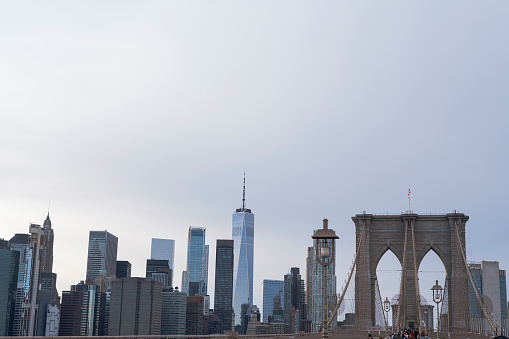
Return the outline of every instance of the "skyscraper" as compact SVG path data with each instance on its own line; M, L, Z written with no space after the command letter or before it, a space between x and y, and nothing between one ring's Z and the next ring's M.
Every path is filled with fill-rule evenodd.
M318 332L323 322L322 287L322 266L316 262L316 248L318 245L317 240L313 240L313 247L308 247L308 256L306 260L307 264L307 276L306 280L308 283L307 289L312 291L307 295L308 320L311 324L310 332ZM336 304L336 287L335 262L326 268L327 284L327 299L328 301L327 310L333 310ZM333 252L331 258L336 257L336 251ZM332 328L335 328L336 322L332 321Z
M232 217L232 237L234 241L234 260L233 301L235 317L235 325L241 324L241 312L242 304L247 304L252 307L253 299L253 270L254 248L254 215L250 209L245 208L245 176L244 179L242 207L236 210Z
M168 260L170 271L171 269L170 282L174 281L173 280L174 262L174 255L175 241L172 239L166 239L152 238L151 245L151 259L156 260Z
M171 275L172 277L171 270L169 267L169 260L164 260L148 259L146 265L146 277L161 282L163 288L170 287L172 286Z
M218 238L216 248L215 288L214 305L214 314L220 318L220 324L219 333L232 330L233 306L233 264L234 260L233 253L233 240L219 240Z
M269 316L272 317L274 308L274 298L279 295L279 299L280 308L283 309L283 302L282 304L283 296L284 282L281 280L271 280L263 279L263 322L266 323L269 321Z
M299 268L292 267L289 273L284 276L284 313L285 323L289 325L291 333L295 333L299 331L306 331L306 312L305 297L306 299L304 282L299 273Z
M104 331L104 323L106 308L106 294L99 291L99 287L95 285L86 285L83 283L71 286L71 291L62 291L62 301L60 317L60 323L59 336L102 336L107 334Z
M128 261L118 261L117 259L116 272L116 277L118 278L131 277L131 263Z
M40 225L34 224L30 224L29 231L30 234L17 234L10 240L9 244L13 250L20 252L16 299L16 305L14 315L13 336L32 336L36 335L37 316L40 272L41 266L42 241L44 233Z
M106 231L90 231L89 238L88 254L86 279L94 282L99 276L101 271L105 270L108 277L116 275L117 248L118 244L118 238L112 234Z
M159 335L161 330L162 284L152 279L132 277L130 278L124 278L114 281L112 285L110 312L108 328L109 334L111 336L148 335Z
M43 232L44 232L42 240L41 257L41 267L40 272L47 272L52 273L53 259L53 248L54 236L50 218L48 213L47 217L43 224Z
M162 290L162 300L161 323L161 335L185 335L186 328L187 295L183 292L179 292L178 289L172 290L168 288Z
M12 336L13 324L13 320L16 303L16 294L18 277L19 259L20 252L6 248L0 248L0 336Z
M198 294L203 296L207 294L208 272L209 246L205 244L205 239L206 229L199 227L189 227L188 240L187 263L187 270L182 273L182 292L186 292L190 297Z
M469 268L477 290L481 297L488 313L497 327L500 335L508 336L508 320L506 278L506 270L499 270L499 262L482 261L481 263L470 263ZM469 293L470 307L471 327L474 332L482 333L492 335L494 334L480 306L472 286L469 282Z

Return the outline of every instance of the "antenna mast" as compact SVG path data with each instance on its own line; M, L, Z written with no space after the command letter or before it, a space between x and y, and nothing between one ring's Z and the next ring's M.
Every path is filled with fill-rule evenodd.
M244 173L243 188L243 192L242 207L242 211L245 211L245 171Z

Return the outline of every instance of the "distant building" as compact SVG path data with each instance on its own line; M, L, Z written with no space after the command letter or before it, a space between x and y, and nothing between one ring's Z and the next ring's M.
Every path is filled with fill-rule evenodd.
M481 296L485 307L488 313L492 318L494 324L498 329L498 334L508 336L508 315L507 304L506 271L499 269L499 263L495 261L483 261L480 263L472 263L468 265L477 290ZM472 331L492 335L494 334L479 304L472 285L469 282L469 291L471 326Z
M173 285L171 279L172 275L168 260L164 260L148 259L146 265L146 277L161 282L163 288L170 287Z
M168 239L152 238L151 243L151 254L150 259L159 260L168 260L170 269L173 274L174 268L174 257L175 241L172 239ZM170 278L170 281L173 281L173 275Z
M199 227L189 227L188 239L187 262L187 266L186 271L183 272L182 277L182 291L188 294L188 296L201 295L203 296L207 294L208 274L209 246L205 244L205 239L206 229Z
M169 288L162 290L162 301L161 324L161 335L186 335L186 323L187 301L187 294L183 292L179 292L178 289L173 290Z
M216 251L215 285L214 308L214 313L219 319L220 324L218 332L221 333L232 330L233 314L233 265L234 261L233 250L233 240L217 240Z
M57 336L59 335L60 313L60 308L56 305L48 305L46 319L45 336L48 337Z
M283 304L282 302L283 298L284 282L281 280L272 280L264 279L262 283L263 285L263 323L269 322L269 317L273 317L274 303L274 297L279 296L280 307L282 310Z
M90 231L89 236L87 267L86 279L93 282L99 277L101 271L105 271L107 277L116 276L117 249L118 245L118 238L112 234L106 231Z
M43 224L43 235L41 245L41 272L52 273L53 261L53 248L54 236L50 218L48 213L47 217Z
M60 301L57 290L56 284L57 276L55 273L47 272L40 272L40 284L38 300L38 315L36 335L39 336L47 336L47 332L46 327L48 322L46 318L48 314L48 308L54 306L58 309L60 305ZM57 318L53 318L52 320L54 327L58 330ZM54 331L50 331L55 335L59 335L54 333ZM53 310L53 314L55 313Z
M0 248L0 336L13 336L14 315L16 303L16 297L20 256L20 251L12 250L5 248Z
M285 324L289 325L291 334L306 330L306 309L305 298L306 298L304 282L301 278L298 267L292 267L289 273L284 276L284 310Z
M71 285L71 291L62 291L62 299L60 317L59 336L104 336L104 321L106 309L106 297L105 293L99 292L99 288L94 285L85 285L83 282L76 285Z
M9 242L10 247L14 250L20 252L16 301L16 305L14 315L13 336L32 336L36 335L37 316L38 307L39 283L41 264L42 242L44 232L40 225L35 224L31 224L29 228L29 234L16 234Z
M316 260L316 249L318 245L317 240L313 240L313 247L308 247L308 256L306 260L307 265L306 280L308 283L307 289L312 291L307 296L308 302L306 307L309 308L307 321L311 323L309 330L312 332L319 332L322 324L323 324L323 311L322 272L323 268ZM335 262L326 268L327 284L327 309L333 311L336 304L336 287ZM331 257L326 261L330 260L336 256L336 249ZM331 325L333 329L337 326L335 320Z
M235 316L235 325L241 324L242 320L239 316L242 312L242 305L247 304L249 308L253 302L253 276L254 254L254 215L251 210L245 207L245 176L244 179L242 207L237 209L232 216L232 238L234 241L234 261L233 284L233 305Z
M188 296L187 299L186 322L186 335L208 335L208 313L207 300L208 296L194 295L196 296Z
M131 277L131 263L128 261L117 261L116 266L116 277L120 279L120 278Z
M129 278L124 278L114 281L112 285L110 310L108 331L108 335L113 336L154 335L159 335L161 330L162 284L149 278L144 278L133 277Z

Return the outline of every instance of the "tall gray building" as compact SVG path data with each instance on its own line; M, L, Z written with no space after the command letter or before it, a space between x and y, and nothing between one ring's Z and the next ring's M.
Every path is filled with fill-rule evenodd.
M86 279L94 282L99 276L101 271L106 271L106 277L116 276L116 266L117 256L118 238L112 234L106 231L90 231L89 238L88 253L87 266Z
M163 289L162 294L161 328L161 335L185 335L186 329L187 294L183 292L179 292L178 289L175 290L169 289Z
M162 283L149 278L130 277L132 278L124 278L114 281L112 285L108 331L110 336L151 335L159 335L161 330Z
M508 336L508 316L507 303L506 270L499 270L499 262L482 261L481 263L470 263L469 268L478 292L481 296L487 312L492 318L494 324L498 330L498 334ZM471 327L474 332L482 333L490 335L494 335L482 310L471 284L469 283L470 318Z

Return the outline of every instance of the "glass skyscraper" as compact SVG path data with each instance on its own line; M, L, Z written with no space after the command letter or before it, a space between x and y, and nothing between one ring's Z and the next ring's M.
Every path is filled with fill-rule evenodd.
M173 280L174 262L174 255L175 241L172 239L166 239L152 238L151 245L151 259L156 260L168 260L169 264L170 272L170 276L169 278L170 282L170 286Z
M118 243L118 238L112 234L106 231L90 231L89 236L89 240L87 266L86 279L94 282L100 275L100 271L106 271L106 277L116 276L117 249Z
M16 297L18 277L19 261L20 251L0 247L0 336L12 336L14 312L16 304Z
M218 239L216 247L216 258L215 283L214 314L220 318L220 324L219 333L232 330L232 326L233 306L232 302L233 296L233 265L234 261L233 250L234 245L232 240L222 240Z
M232 238L234 241L234 260L233 301L235 317L235 325L241 324L241 310L242 304L248 304L251 308L253 301L253 270L254 248L254 215L251 210L245 208L245 177L244 182L242 208L237 209L232 218Z
M182 291L187 293L189 296L193 296L197 294L202 295L207 295L208 271L209 249L209 245L205 245L205 239L206 229L199 227L191 227L190 226L188 236L187 270L182 272Z
M271 280L263 279L263 322L267 324L269 316L273 317L274 304L275 300L279 302L281 310L283 307L283 298L284 282L280 280Z

